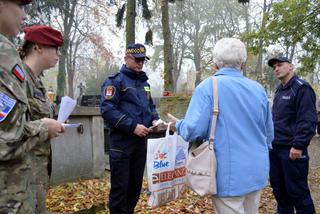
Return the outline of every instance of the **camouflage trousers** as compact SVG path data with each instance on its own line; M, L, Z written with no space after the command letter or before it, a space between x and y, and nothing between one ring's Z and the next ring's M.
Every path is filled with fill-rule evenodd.
M30 155L26 155L23 159L8 161L4 161L0 162L0 214L35 214L35 204L33 200L31 186L30 187L31 177L31 165Z
M33 178L31 182L32 193L34 198L36 208L36 214L44 214L49 213L49 212L46 207L46 195L49 185L49 173L48 168L49 160L49 156L45 155L37 155L33 153L32 158L32 176Z

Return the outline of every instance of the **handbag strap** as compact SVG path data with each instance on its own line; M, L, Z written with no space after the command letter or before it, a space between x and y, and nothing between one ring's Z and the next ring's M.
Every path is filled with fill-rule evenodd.
M214 141L215 137L215 131L217 119L219 113L218 102L218 81L217 77L213 76L212 79L213 88L212 86L213 92L213 106L212 113L213 111L213 116L211 124L210 134L209 141L210 143Z

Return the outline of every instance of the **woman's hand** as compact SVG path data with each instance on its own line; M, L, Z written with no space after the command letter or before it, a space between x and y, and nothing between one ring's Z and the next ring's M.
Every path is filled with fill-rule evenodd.
M167 115L173 122L170 123L170 130L174 132L178 131L176 129L176 123L179 119L173 116L172 114L168 113L167 114Z

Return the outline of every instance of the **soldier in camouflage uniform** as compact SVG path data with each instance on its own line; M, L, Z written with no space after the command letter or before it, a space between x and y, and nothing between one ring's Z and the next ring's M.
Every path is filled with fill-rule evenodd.
M25 41L20 51L20 56L23 60L28 78L28 99L31 109L31 120L38 120L44 117L53 117L52 106L46 93L46 90L42 82L40 77L43 71L52 67L55 66L59 58L59 52L58 48L63 44L63 38L60 32L50 27L38 25L40 26L32 26L24 29L25 35ZM50 146L50 142L37 145L32 151L32 172L33 176L32 189L36 199L36 213L40 213L42 214L49 213L46 208L46 192L48 188L51 165L50 164L50 155L51 151Z
M13 1L5 0L0 0L0 213L21 214L35 214L35 208L33 199L30 188L31 168L30 152L37 144L42 143L64 131L63 126L55 120L46 118L39 120L29 121L29 105L26 93L26 75L23 69L22 63L14 45L5 36L15 36L19 31L21 23L25 18L25 14L22 6L31 2L31 0L17 0Z

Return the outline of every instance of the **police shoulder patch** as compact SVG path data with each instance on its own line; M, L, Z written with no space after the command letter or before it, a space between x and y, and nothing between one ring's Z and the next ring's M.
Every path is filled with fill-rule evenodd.
M17 64L13 67L12 72L16 77L19 81L24 82L24 81L26 77L26 75L22 68Z
M106 87L105 88L104 93L105 99L109 100L113 98L116 92L116 88L114 86L110 85Z
M0 93L0 122L4 121L7 116L11 111L15 105L17 101L11 98L5 94L1 92Z

